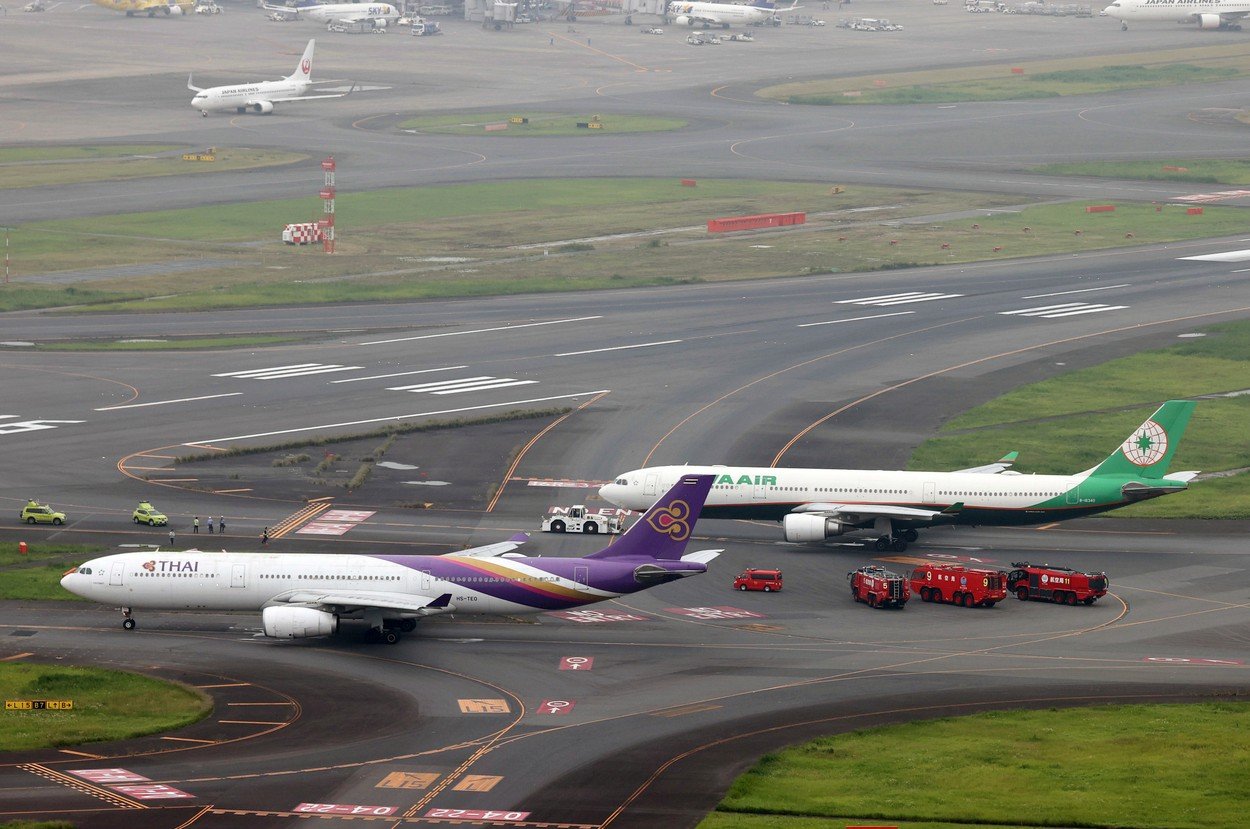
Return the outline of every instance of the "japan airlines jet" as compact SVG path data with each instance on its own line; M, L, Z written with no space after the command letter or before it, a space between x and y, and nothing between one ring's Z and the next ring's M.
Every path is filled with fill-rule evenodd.
M353 88L343 93L313 95L305 94L314 86L311 76L315 39L310 39L302 56L293 73L279 81L266 81L227 86L221 86L205 89L194 86L192 75L188 79L188 88L197 93L190 104L206 117L210 112L234 110L241 114L249 110L263 114L272 114L275 103L283 103L343 97L351 93Z
M600 494L617 507L645 509L670 481L687 474L714 474L716 479L702 512L704 518L765 519L782 521L787 542L819 542L859 530L877 533L876 549L901 552L918 537L917 529L943 524L1004 526L1047 523L1099 513L1155 497L1185 490L1197 472L1180 472L1164 477L1196 404L1190 401L1167 401L1096 468L1069 475L1024 475L1009 470L1016 452L986 466L947 472L676 466L644 468L625 473L600 489Z
M72 593L94 601L122 607L124 629L134 629L133 608L260 611L264 635L283 639L332 636L341 618L364 619L372 637L393 643L425 616L456 612L511 615L578 608L704 572L721 550L683 552L712 483L710 475L679 475L676 485L611 546L584 558L531 558L512 552L527 538L523 533L506 542L440 556L408 555L291 554L207 552L131 552L96 558L65 574L60 584Z
M1155 21L1197 23L1199 28L1206 30L1222 29L1241 30L1240 20L1250 13L1250 0L1117 0L1103 10L1107 15L1122 20L1122 30L1127 30L1129 21Z
M366 20L383 21L377 28L385 28L395 23L401 15L396 6L386 3L316 3L296 7L264 5L265 10L288 14L294 12L296 16L327 24L338 21L353 22Z
M720 26L728 29L731 24L746 25L757 25L766 23L779 11L793 11L799 8L796 0L792 6L780 9L766 0L756 0L752 5L729 3L701 2L669 2L666 13L678 25L690 25L701 24L705 28L712 26Z

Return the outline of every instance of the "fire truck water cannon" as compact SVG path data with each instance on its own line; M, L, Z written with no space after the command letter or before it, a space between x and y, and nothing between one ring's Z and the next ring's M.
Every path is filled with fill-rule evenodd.
M914 569L911 578L911 590L919 595L922 601L954 604L965 607L992 607L1007 596L1006 574L999 571L970 567L958 564L925 564Z
M1060 566L1047 565L1033 565L1027 562L1014 562L1012 571L1007 574L1007 590L1015 594L1020 601L1039 600L1075 606L1079 602L1089 606L1108 592L1109 580L1105 572L1087 573Z
M881 566L869 565L848 573L852 598L857 602L862 601L875 608L903 608L911 594L906 577L887 570Z

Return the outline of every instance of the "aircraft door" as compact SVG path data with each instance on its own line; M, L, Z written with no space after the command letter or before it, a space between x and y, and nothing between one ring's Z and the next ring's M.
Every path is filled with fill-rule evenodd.
M1074 505L1080 503L1080 491L1079 483L1078 483L1069 488L1066 494L1066 503Z
M928 504L936 504L936 486L935 482L925 482L923 485L923 503Z
M658 473L648 473L645 479L643 495L648 496L655 496L657 493Z
M123 578L125 566L125 562L120 560L111 562L111 566L109 584L113 586L119 586L123 584Z
M231 588L246 588L246 564L232 564L231 581Z
M430 571L419 571L420 592L427 593L432 590L432 577Z
M575 586L580 589L588 589L588 566L576 566L574 572L574 576Z
M756 476L756 482L753 489L752 498L757 501L767 499L767 488L766 484L762 483L764 476Z

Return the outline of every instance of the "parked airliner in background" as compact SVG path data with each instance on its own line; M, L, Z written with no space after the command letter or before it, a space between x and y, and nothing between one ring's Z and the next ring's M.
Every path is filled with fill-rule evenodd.
M346 22L373 20L378 28L385 28L395 23L401 15L397 7L387 3L315 3L296 7L264 5L267 11L289 14L321 23Z
M667 16L678 25L690 25L700 24L705 28L717 25L727 29L732 24L747 26L765 24L781 11L789 12L798 9L797 0L791 6L780 9L767 0L756 0L752 5L729 3L703 2L685 2L678 0L678 2L670 2L667 7Z
M197 93L190 104L206 117L210 112L234 110L241 114L249 110L262 114L271 114L275 104L342 97L350 94L353 88L341 93L310 95L306 94L314 85L311 79L315 39L310 39L294 73L278 81L266 81L208 88L201 88L193 85L193 77L189 75L188 88Z
M122 607L124 629L134 629L133 609L251 610L260 612L264 635L281 639L332 636L341 618L364 619L371 637L393 643L425 616L454 612L511 615L577 608L702 573L721 550L683 552L713 481L710 475L679 475L674 486L625 533L606 549L583 558L532 558L513 552L527 538L523 533L505 542L440 556L394 555L173 552L130 552L96 558L65 574L60 583L70 592L94 601Z
M617 507L644 510L671 481L689 474L713 474L716 479L703 511L703 518L762 519L782 521L787 542L818 542L858 530L877 533L876 549L901 552L918 537L917 529L943 524L1003 526L1046 523L1099 513L1147 499L1185 490L1197 472L1180 472L1164 477L1196 404L1191 401L1167 401L1107 458L1093 469L1069 475L1025 475L1008 470L1016 453L986 466L949 472L678 466L649 467L625 473L600 489L600 494Z
M161 13L166 16L175 15L191 15L195 6L195 0L91 0L95 4L111 10L124 12L129 18L141 14L152 18Z
M1127 30L1129 21L1197 23L1199 28L1208 30L1221 29L1241 30L1240 22L1250 11L1250 0L1117 0L1103 10L1107 15L1122 21L1122 29Z

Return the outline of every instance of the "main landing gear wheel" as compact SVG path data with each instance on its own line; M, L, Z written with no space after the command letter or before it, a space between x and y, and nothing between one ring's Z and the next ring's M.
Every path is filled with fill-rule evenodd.
M127 607L121 609L122 610L124 618L122 625L124 630L130 631L134 629L136 625L136 621L131 616L131 609Z
M900 537L905 541L909 543L914 543L918 540L919 534L915 529L906 529L900 533Z
M883 536L876 539L874 546L875 550L879 552L886 552L890 547L890 538Z

